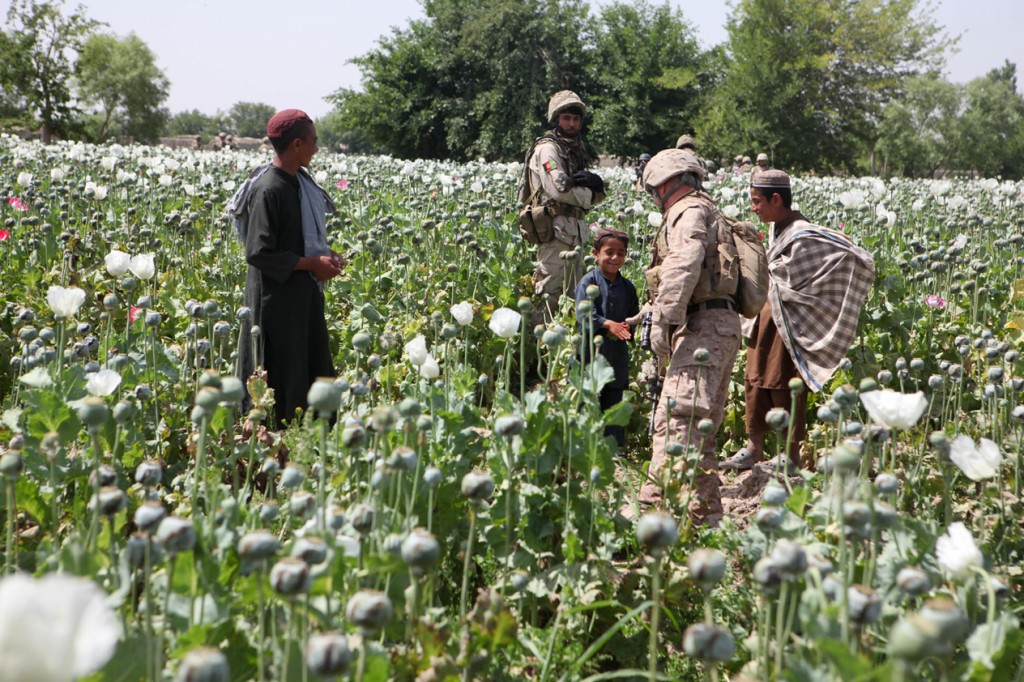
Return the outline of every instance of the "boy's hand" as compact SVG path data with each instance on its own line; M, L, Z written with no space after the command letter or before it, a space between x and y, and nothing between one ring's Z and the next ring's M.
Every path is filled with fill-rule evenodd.
M629 340L632 336L629 324L622 322L617 322L610 320L606 320L603 325L614 337L620 340Z

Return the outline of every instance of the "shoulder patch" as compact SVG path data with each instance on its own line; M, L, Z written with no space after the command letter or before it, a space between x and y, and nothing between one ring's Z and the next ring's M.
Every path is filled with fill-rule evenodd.
M543 166L546 172L550 174L557 169L557 163L553 160L544 162Z

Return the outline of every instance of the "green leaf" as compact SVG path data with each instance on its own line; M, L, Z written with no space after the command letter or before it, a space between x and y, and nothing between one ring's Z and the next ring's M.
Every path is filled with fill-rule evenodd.
M798 517L803 518L806 508L812 497L813 493L812 489L808 486L794 487L792 494L786 501L786 508Z
M606 426L627 426L633 413L633 405L625 399L610 408L604 414L604 421Z
M81 682L134 682L147 677L146 668L147 657L144 652L154 646L144 634L136 634L119 642L110 661L98 672L90 676L81 678Z

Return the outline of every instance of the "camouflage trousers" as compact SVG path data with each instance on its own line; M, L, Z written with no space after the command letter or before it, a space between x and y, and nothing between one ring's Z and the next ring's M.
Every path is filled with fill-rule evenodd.
M549 242L538 245L536 266L533 275L534 292L539 297L548 294L546 305L542 298L537 302L531 317L531 325L535 326L554 319L564 287L569 296L573 295L576 285L584 273L582 258L574 252L572 260L563 259L561 253L573 250L582 243L582 237L579 233L571 234L564 228L556 231L556 237ZM576 223L583 225L582 221L573 221L566 227L577 227Z
M655 504L662 499L661 483L667 475L684 485L689 480L685 452L691 448L701 453L695 477L695 499L691 499L690 514L699 521L722 515L717 453L716 434L722 422L734 363L740 344L740 325L737 313L722 309L697 312L688 319L685 327L676 331L672 343L673 351L665 377L661 397L655 412L651 462L647 480L641 490L640 501ZM683 454L670 458L666 451L666 443L680 442ZM702 419L710 419L714 428L708 433L699 433L698 426ZM703 364L694 356L698 349L707 350L708 358Z

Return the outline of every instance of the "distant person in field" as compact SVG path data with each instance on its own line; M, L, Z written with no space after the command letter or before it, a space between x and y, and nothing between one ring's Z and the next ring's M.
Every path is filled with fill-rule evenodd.
M590 230L586 215L588 211L606 198L604 182L600 176L587 170L593 164L581 135L587 105L573 92L564 89L551 97L548 107L548 123L554 127L536 140L527 155L524 179L519 189L521 203L547 207L537 219L545 222L537 249L537 260L533 280L535 292L542 300L534 309L531 322L534 326L554 318L563 289L572 292L583 273L582 253L575 253L572 260L563 259L562 254L591 241Z
M752 171L752 177L756 176L759 173L769 169L770 165L770 161L768 155L762 152L757 155L756 160L756 164Z
M709 172L707 161L701 156L697 152L696 142L692 136L688 134L682 134L677 140L676 145L676 149L689 150L699 161L704 171L704 176L701 180L707 180Z
M281 428L307 405L307 392L318 376L335 376L325 317L323 283L339 275L345 260L327 245L325 214L336 210L332 201L305 170L318 150L316 128L307 114L294 108L275 113L265 128L276 154L273 162L257 168L228 205L245 246L247 269L245 302L252 312L252 324L260 327L255 359L248 343L242 343L240 373L245 380L261 364L266 370L269 387L274 390L276 427Z
M782 408L790 413L791 446L788 455L789 466L800 468L800 446L806 435L807 387L816 393L829 381L854 340L861 308L875 278L873 257L840 232L813 224L792 207L791 178L782 170L768 169L752 176L749 192L752 210L762 222L772 223L773 239L767 254L769 263L769 296L759 316L755 319L745 365L745 383L747 446L722 463L722 468L744 470L764 460L764 440L769 428L764 419L771 408ZM773 463L780 469L785 463L785 453L782 461ZM783 429L781 436L785 440L789 434Z

